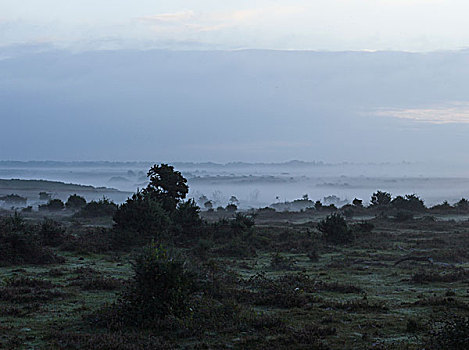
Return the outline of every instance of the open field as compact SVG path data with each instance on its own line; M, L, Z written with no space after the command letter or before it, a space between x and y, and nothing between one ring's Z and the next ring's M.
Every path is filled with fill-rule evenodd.
M53 217L66 229L63 241L51 250L64 260L50 264L4 264L0 269L2 280L0 295L0 347L14 349L60 349L221 348L248 348L421 349L437 325L455 315L469 315L469 225L467 221L420 219L399 223L392 219L370 219L375 229L357 235L354 241L345 245L331 244L321 239L316 226L321 217L302 218L301 223L262 220L236 237L224 237L216 234L216 230L196 238L174 237L171 241L177 251L196 266L209 269L214 276L210 282L220 290L211 296L215 304L191 306L211 308L221 325L205 326L206 319L200 320L202 331L193 325L175 323L157 330L140 330L102 326L92 320L102 308L115 302L133 274L131 262L140 249L138 245L116 249L93 244L102 231L87 220L60 215ZM31 215L23 220L32 225L41 221L37 216ZM100 218L101 226L109 226L112 221ZM219 315L215 310L223 304L224 313ZM84 237L91 242L83 244Z

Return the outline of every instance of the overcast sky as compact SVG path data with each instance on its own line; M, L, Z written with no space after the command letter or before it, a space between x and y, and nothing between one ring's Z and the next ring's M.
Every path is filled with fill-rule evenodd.
M469 46L469 2L462 0L300 0L293 1L277 0L200 0L196 1L178 0L165 1L145 0L132 1L124 0L1 0L0 5L0 45L46 43L78 50L97 48L122 48L227 49L250 48L309 50L384 50L428 51L446 49L461 49Z
M0 0L0 159L19 160L91 160L250 161L322 160L327 162L448 161L469 162L469 49L469 2L453 0L406 0L222 1L218 0L174 1ZM243 50L239 49L273 49L277 50Z

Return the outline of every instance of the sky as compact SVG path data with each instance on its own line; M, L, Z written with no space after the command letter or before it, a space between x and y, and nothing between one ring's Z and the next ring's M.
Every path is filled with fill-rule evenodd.
M424 161L432 163L452 161L469 162L469 49L469 23L466 19L469 3L453 0L407 0L223 1L111 1L1 0L0 8L0 160L93 160L238 161L287 161L292 159L332 162L379 162Z
M210 0L186 1L178 0L166 1L144 0L135 1L121 0L40 0L1 0L0 5L0 45L37 44L46 43L75 50L164 48L175 49L235 49L322 50L336 51L351 50L394 50L413 51L455 50L469 47L469 22L467 18L469 3L464 0L278 0Z

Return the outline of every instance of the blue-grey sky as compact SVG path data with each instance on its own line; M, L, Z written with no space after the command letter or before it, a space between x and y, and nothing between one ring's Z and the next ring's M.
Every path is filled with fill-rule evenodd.
M322 160L327 162L440 161L469 162L469 50L469 21L465 20L469 4L454 0L417 0L213 1L115 1L1 0L0 8L0 159L23 160L94 160L249 161Z
M0 5L0 45L46 43L77 50L104 48L236 49L238 48L312 50L391 50L424 51L461 49L469 46L469 22L467 18L469 3L464 0L251 0L200 0L196 1L180 0L165 1L145 0L134 1L122 0L40 0L1 0Z

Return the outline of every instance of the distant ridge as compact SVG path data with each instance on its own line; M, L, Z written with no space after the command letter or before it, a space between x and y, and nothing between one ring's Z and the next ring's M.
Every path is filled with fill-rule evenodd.
M118 190L113 188L101 187L96 187L89 185L82 185L62 182L58 181L40 180L7 179L0 179L0 190L35 190L42 191L40 190L49 191L53 190L56 191L70 191L77 190L75 191L103 192L101 191L110 192L121 192Z
M333 163L329 163L321 161L309 161L293 160L282 162L246 162L236 161L224 163L210 162L179 162L157 161L13 161L1 160L0 167L76 167L93 167L100 166L113 168L112 167L136 166L148 168L157 163L168 163L176 167L187 168L203 167L207 168L258 167L320 167L325 166L329 167L333 166L356 165L379 166L386 165L409 165L418 163L405 161L399 162L363 163L345 162Z

